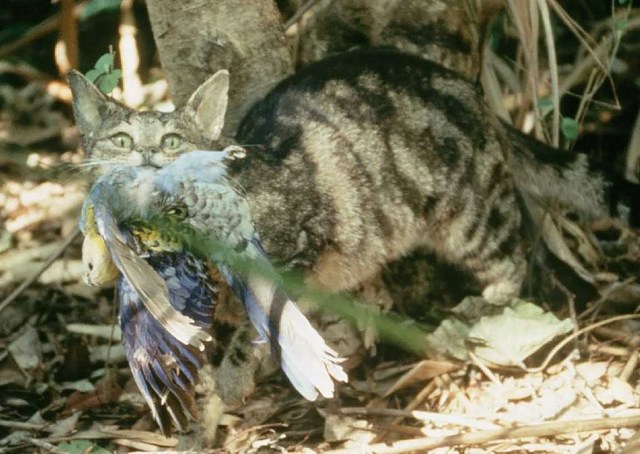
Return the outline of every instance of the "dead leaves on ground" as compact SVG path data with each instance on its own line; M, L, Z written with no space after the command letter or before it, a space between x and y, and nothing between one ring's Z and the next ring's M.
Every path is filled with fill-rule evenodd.
M560 452L622 449L634 435L640 415L640 391L638 381L638 320L633 314L640 300L639 274L640 242L636 232L613 222L600 222L578 236L572 223L560 223L563 231L572 230L572 239L567 243L580 261L579 274L588 273L600 296L579 311L570 305L551 311L518 299L506 308L487 307L481 299L468 298L454 310L428 338L433 359L419 361L402 352L379 346L377 357L362 357L351 372L351 383L341 387L339 399L312 404L299 398L282 377L264 379L254 396L233 413L217 408L218 452L296 452L362 450L405 452L428 447L447 453L473 446L474 452L505 451ZM157 435L128 371L117 331L112 329L114 314L109 292L98 293L80 284L79 248L75 243L41 276L40 280L2 311L0 318L0 452L92 452L170 450L195 446L197 433L168 439ZM34 153L0 153L0 295L4 297L61 246L62 238L74 229L85 184L67 170L60 173L58 165L77 162L77 154Z

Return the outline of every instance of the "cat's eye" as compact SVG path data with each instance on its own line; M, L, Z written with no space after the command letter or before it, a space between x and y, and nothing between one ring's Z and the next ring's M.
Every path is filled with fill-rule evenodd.
M133 140L131 136L125 133L118 133L111 137L111 140L113 144L120 148L125 148L129 149L132 148L133 144Z
M169 150L174 150L180 147L183 143L183 139L180 135L171 133L173 134L168 134L163 137L161 145L165 148Z

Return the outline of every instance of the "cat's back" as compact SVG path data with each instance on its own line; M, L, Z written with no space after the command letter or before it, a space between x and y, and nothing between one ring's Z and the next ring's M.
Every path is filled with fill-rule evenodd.
M241 123L236 139L240 145L248 145L249 153L234 169L251 192L253 184L265 191L285 178L288 189L306 194L307 203L319 205L326 203L327 196L344 185L358 190L370 212L388 203L403 201L416 212L423 211L424 197L437 197L448 191L457 191L456 184L479 189L483 182L477 182L475 177L498 172L493 168L504 160L500 135L494 126L495 122L476 87L461 76L433 62L387 49L349 51L313 64L279 84L269 95L255 105Z
M347 289L381 264L405 254L418 245L427 243L451 259L466 249L465 244L480 243L487 225L477 219L495 219L495 232L518 229L519 217L514 206L514 190L506 168L501 137L476 87L457 74L429 61L388 50L359 50L335 56L311 65L279 85L264 99L256 104L242 122L237 135L238 144L248 146L247 157L231 166L231 174L245 190L257 225L269 253L286 260L296 255L319 270L328 270L320 280Z
M290 141L312 122L323 122L337 130L383 128L397 130L399 125L419 122L421 127L437 122L439 116L444 116L448 122L475 138L484 135L477 117L486 113L477 88L460 75L436 63L386 48L378 48L346 52L309 65L277 86L262 100L255 104L243 120L238 130L237 138L240 143L252 144L259 143L267 146L272 153L285 141Z

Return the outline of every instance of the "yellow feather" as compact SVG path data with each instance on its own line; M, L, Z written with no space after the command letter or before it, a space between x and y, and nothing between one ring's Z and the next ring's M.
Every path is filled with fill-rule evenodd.
M106 286L113 283L120 273L113 262L106 244L102 237L95 230L91 233L87 233L84 239L82 249L82 257L84 268L84 273L83 278L86 284L93 286Z

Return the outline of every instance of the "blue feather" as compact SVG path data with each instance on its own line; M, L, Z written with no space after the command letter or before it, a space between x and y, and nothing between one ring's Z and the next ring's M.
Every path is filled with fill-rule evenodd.
M183 344L172 336L148 311L133 287L125 278L121 276L117 290L119 305L119 319L123 335L123 342L130 367L139 389L152 410L152 414L165 434L170 434L172 423L181 430L188 416L196 418L194 395L194 387L197 380L197 371L205 362L204 353L192 346ZM210 330L213 323L213 311L217 296L209 280L207 265L187 252L149 252L147 262L164 278L176 279L177 285L168 285L169 300L175 309L194 320L201 328Z

